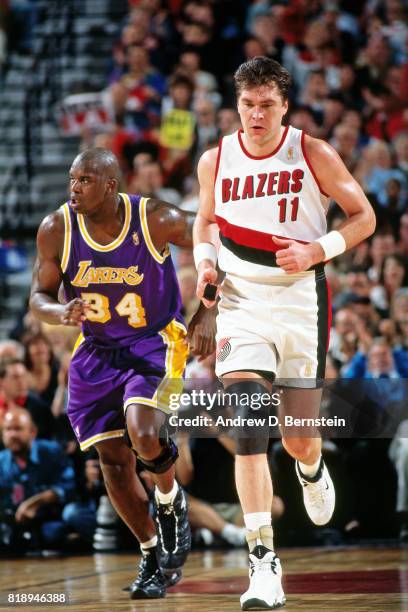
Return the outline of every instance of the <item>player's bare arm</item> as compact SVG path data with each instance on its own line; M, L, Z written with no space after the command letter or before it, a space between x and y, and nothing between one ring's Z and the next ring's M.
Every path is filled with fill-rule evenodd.
M196 246L203 243L211 245L218 251L219 245L218 228L215 217L214 185L218 153L218 148L214 148L205 152L199 160L197 171L200 188L200 204L194 225L193 234L194 245ZM215 300L207 300L203 297L206 285L209 283L215 285L219 276L216 267L211 259L204 258L200 262L197 268L198 272L197 295L203 302L205 306L210 307L214 306Z
M174 244L180 247L192 248L192 230L195 216L194 213L181 210L174 206L158 199L150 198L147 203L147 219L149 230L153 243L157 251L160 252L170 243Z
M87 307L85 303L79 299L73 300L67 304L61 304L58 299L58 294L62 280L61 259L64 241L64 222L62 212L56 211L45 218L41 224L37 236L37 258L34 265L30 301L30 308L38 319L50 324L58 324L78 326L85 320Z
M337 229L344 240L346 249L352 248L368 237L374 232L376 223L375 214L361 187L349 172L333 147L324 141L306 136L305 143L307 155L314 170L322 190L332 198L343 210L347 218ZM306 270L326 259L324 250L319 242L313 242L307 245L303 245L291 240L274 238L275 243L283 248L276 253L278 265L288 273L294 273Z
M189 212L183 211L163 201L151 198L147 204L147 218L149 230L155 248L160 252L170 243L183 247L192 247L192 231L195 215ZM187 338L192 353L204 358L212 353L215 349L215 335L216 331L215 322L216 308L211 309L209 315L200 305L189 325Z

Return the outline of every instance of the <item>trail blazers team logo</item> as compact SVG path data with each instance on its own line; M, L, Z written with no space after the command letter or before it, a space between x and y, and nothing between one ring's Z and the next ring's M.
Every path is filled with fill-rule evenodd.
M137 246L139 245L139 238L137 232L133 232L132 236L132 240L134 245Z
M231 351L231 349L230 338L224 338L219 341L217 349L216 358L217 361L224 361L229 355Z

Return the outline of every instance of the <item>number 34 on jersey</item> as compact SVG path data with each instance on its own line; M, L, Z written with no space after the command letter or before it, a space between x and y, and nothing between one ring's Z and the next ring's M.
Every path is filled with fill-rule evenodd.
M80 297L91 307L87 314L87 319L93 322L100 323L105 323L111 319L112 315L112 308L114 308L119 315L123 317L127 317L128 323L131 327L137 328L146 326L145 310L143 307L141 297L133 292L129 292L124 295L116 305L112 304L107 296L97 293L82 292Z

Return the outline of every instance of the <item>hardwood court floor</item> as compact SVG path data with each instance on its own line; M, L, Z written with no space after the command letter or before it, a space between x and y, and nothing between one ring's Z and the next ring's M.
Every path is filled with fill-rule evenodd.
M31 560L0 561L0 610L68 610L72 612L211 612L240 611L239 596L247 586L247 556L244 550L223 552L212 551L192 553L185 568L183 581L168 591L166 599L151 601L131 601L123 590L135 577L136 559L135 555L97 554L93 556ZM287 597L286 611L364 612L408 611L408 549L388 548L349 548L322 548L282 549L280 554L284 570L284 586ZM8 593L64 593L70 602L68 607L62 604L40 605L11 605L6 602Z

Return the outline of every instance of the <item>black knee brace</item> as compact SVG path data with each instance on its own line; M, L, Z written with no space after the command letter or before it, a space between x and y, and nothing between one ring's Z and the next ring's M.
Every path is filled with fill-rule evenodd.
M241 420L246 419L264 419L265 426L257 427L248 425L243 422L242 426L236 428L234 434L237 444L236 455L251 455L265 453L267 452L269 443L269 430L268 421L271 405L271 400L268 400L266 396L270 394L267 388L259 382L253 379L248 379L230 385L226 390L226 393L234 397L232 405L234 412L234 417L240 416ZM263 401L256 410L253 406L259 403L256 399L262 396Z
M169 438L166 439L160 438L160 443L162 444L163 448L162 452L155 458L151 460L143 459L138 455L137 458L143 468L151 472L159 474L167 471L174 463L178 457L178 449L175 443Z

